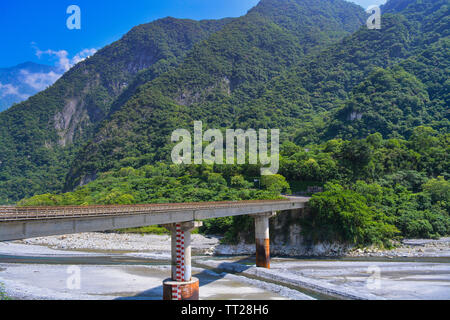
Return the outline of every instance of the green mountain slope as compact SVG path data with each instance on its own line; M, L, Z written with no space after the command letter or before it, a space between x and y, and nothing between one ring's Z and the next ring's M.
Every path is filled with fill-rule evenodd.
M277 197L281 192L299 191L308 194L312 188L323 187L324 192L312 195L307 216L299 221L307 241L335 241L361 245L391 246L390 240L405 237L438 237L450 234L450 188L449 79L449 0L390 0L384 8L381 30L368 30L365 25L336 42L358 24L359 14L342 1L334 0L264 0L245 16L232 21L204 41L197 43L178 66L154 78L144 70L129 89L116 99L107 117L71 164L65 187L68 193L39 195L22 201L21 205L102 204L253 199ZM173 165L169 159L171 148L170 137L173 130L179 128L192 129L194 120L202 120L205 128L281 128L282 139L279 175L260 177L259 165ZM206 221L204 231L225 233L227 241L237 241L250 232L253 221L247 216Z
M114 100L128 88L128 92L132 91L143 74L148 81L178 65L194 44L206 38L228 23L230 19L215 21L196 21L165 18L151 23L135 27L120 40L106 47L90 58L76 65L51 87L40 93L0 114L0 202L14 201L37 192L60 190L71 159L76 150L91 136L95 127L108 113Z
M75 68L49 90L30 99L33 113L26 112L24 107L0 115L0 202L46 191L61 190L66 175L65 189L69 190L94 180L100 172L131 166L137 168L150 163L168 160L171 150L170 137L173 130L179 128L192 128L193 120L202 120L206 128L280 128L284 140L290 139L300 145L320 142L335 138L363 138L378 131L386 138L408 138L415 126L427 125L443 132L448 131L449 7L446 0L391 0L383 6L382 30L368 30L364 24L366 15L361 8L342 0L263 0L242 18L215 22L197 22L166 19L136 28L126 37ZM141 47L154 49L148 42L157 45L151 60L140 51ZM67 100L68 92L84 96L80 101ZM103 52L107 53L104 58L95 60ZM101 75L93 80L92 73ZM181 29L189 35L180 35Z
M381 30L370 30L365 26L336 44L325 49L321 46L313 46L314 41L307 41L307 46L299 46L291 40L314 34L319 44L322 34L316 28L341 6L339 1L310 2L311 1L263 1L246 16L231 23L193 50L182 66L148 83L100 129L94 140L79 154L69 173L66 189L73 188L99 172L130 165L139 166L156 160L167 160L170 150L170 133L176 128L190 128L193 120L202 120L206 126L217 128L233 127L242 128L282 128L282 137L303 144L339 137L348 139L363 138L372 133L379 132L385 137L408 137L415 126L430 125L438 129L448 128L448 68L448 5L446 0L403 1L393 0L385 6ZM393 83L383 84L377 78L382 75ZM297 31L298 21L302 21L304 33ZM321 8L322 15L315 16L312 12L318 11L317 6ZM170 117L161 121L166 112ZM311 21L310 29L304 25ZM271 6L281 9L278 13Z
M333 1L285 0L281 1L263 0L245 16L234 20L205 41L195 46L180 67L163 75L141 87L138 93L133 97L101 127L91 143L79 154L71 169L66 186L67 190L81 184L97 173L127 164L138 165L167 158L170 153L168 143L172 131L177 128L185 127L194 119L202 120L206 124L218 127L230 127L244 106L254 100L269 81L300 62L308 54L315 51L356 29L364 20L365 15L361 8L343 1Z
M368 133L381 132L386 136L408 136L412 129L411 125L431 124L438 129L448 127L448 99L449 49L448 22L449 10L448 1L442 0L408 1L407 5L401 6L402 1L391 0L386 7L381 30L369 30L365 26L339 43L307 58L284 74L270 82L259 98L244 107L238 121L249 126L288 127L287 136L298 143L303 144L338 137L365 137ZM367 95L358 109L353 110L349 107L359 93L358 89L378 67L388 70L398 65L410 74L404 77L415 77L415 86L417 90L411 98L421 100L423 105L420 113L403 112L403 108L415 108L392 102L387 94L382 100L382 92L374 92L373 101ZM381 110L388 119L380 120L401 122L394 127L378 126L371 123L373 118L364 116L364 113L374 111L377 105L391 105L392 113ZM405 11L398 12L393 9L401 7ZM404 78L403 84L412 84ZM336 121L341 121L338 129ZM345 105L347 112L341 110ZM351 128L356 122L357 128ZM407 118L414 117L414 122ZM423 89L428 96L424 97ZM368 90L376 90L373 86Z

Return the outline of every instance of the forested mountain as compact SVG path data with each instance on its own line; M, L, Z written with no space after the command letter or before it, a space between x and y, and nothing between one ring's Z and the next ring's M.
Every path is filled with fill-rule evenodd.
M68 190L95 176L96 173L125 166L138 167L149 162L167 159L170 149L169 142L171 130L190 127L193 120L201 120L210 127L217 128L233 127L242 128L282 128L282 137L303 145L338 137L347 139L362 138L379 131L384 137L408 137L414 127L426 124L438 129L448 130L448 73L450 60L448 46L448 5L446 0L407 1L391 0L384 11L381 30L370 30L364 25L357 31L332 46L311 46L315 43L326 43L316 26L323 26L329 36L340 21L348 19L351 13L340 8L349 4L338 1L300 1L263 1L246 16L235 21L194 48L180 67L148 83L100 128L94 139L78 156L70 171L66 186ZM300 22L303 32L297 30ZM315 35L315 41L309 39Z
M57 193L38 195L21 201L20 205L116 204L277 198L281 192L306 191L308 186L323 187L325 192L314 195L308 206L309 215L301 225L311 241L336 240L358 244L389 244L388 240L400 235L406 237L437 237L450 234L450 136L449 131L450 17L448 0L389 0L382 10L381 30L368 29L365 22L367 16L361 8L342 0L263 0L243 17L219 22L197 23L167 19L135 29L129 34L140 34L139 39L148 39L144 29L166 24L175 25L189 23L196 28L206 27L202 37L186 42L167 31L160 31L166 40L157 44L169 50L156 61L145 60L138 52L141 45L125 38L74 68L58 83L46 92L30 99L27 103L34 107L34 114L24 112L24 106L17 106L0 116L0 202L51 191ZM170 161L172 131L180 128L193 130L193 121L202 121L204 128L280 129L282 140L279 175L259 177L260 165L173 165ZM88 92L99 112L100 117L77 118L78 128L69 139L59 131L49 130L48 110L56 110L63 96L53 94L69 88L78 93ZM247 218L235 217L206 222L206 232L227 232L228 240L236 240L238 232L248 230L252 224ZM94 91L74 90L81 82L68 82L71 74L88 78ZM104 70L97 82L78 70L88 70ZM138 57L133 64L128 60L131 50ZM18 130L15 126L25 124L29 131ZM64 175L66 194L61 194ZM261 180L258 186L253 183L256 176ZM107 60L116 55L118 61Z
M415 126L428 125L444 135L448 131L449 7L446 0L391 0L384 6L381 30L369 30L365 24L367 16L361 8L343 0L263 0L243 17L218 21L192 21L167 18L135 28L121 40L101 50L97 54L74 67L52 87L0 115L0 202L13 202L35 194L50 192L67 191L88 183L108 171L129 167L138 168L168 160L171 150L170 137L173 130L179 128L192 128L193 120L202 120L205 128L280 128L283 141L289 140L300 146L314 149L333 138L364 139L378 131L383 139L410 139ZM343 175L302 175L285 169L283 173L288 181L307 180L322 184ZM429 177L446 176L445 159L439 158L439 167L427 173ZM316 165L307 157L295 160L300 169ZM357 178L350 175L346 181L350 183ZM324 157L313 161L328 163ZM357 145L352 152L363 152ZM239 172L246 177L251 177L251 173Z
M134 28L119 41L101 50L92 57L74 67L49 89L0 115L0 201L13 201L35 193L60 189L73 158L84 144L95 135L92 141L101 149L107 149L100 154L93 150L93 156L98 155L95 170L82 176L71 174L67 185L79 185L92 180L96 172L115 165L115 160L137 154L149 160L152 156L147 154L165 144L170 127L163 123L172 122L177 127L183 124L182 109L186 107L190 110L201 109L203 114L219 120L222 125L229 124L233 113L257 94L260 86L299 61L306 54L338 40L357 29L364 22L365 14L361 8L342 0L334 1L325 0L315 1L305 0L287 1L264 0L242 18L198 22L168 18ZM155 102L160 112L160 122L145 123L149 118L139 99L139 92L170 101L171 107L162 102ZM147 140L151 130L159 130L150 141L137 141L128 135L139 126L143 127L139 135ZM129 131L124 124L120 124L120 133L109 130L124 114L131 127ZM106 140L106 130L110 132L120 142ZM111 148L123 154L107 154ZM80 166L77 162L71 172L78 172ZM83 159L86 152L91 153L88 147L78 158ZM100 130L96 125L107 118ZM124 152L124 142L131 148ZM156 93L147 94L148 89ZM152 145L151 151L146 145Z
M391 0L387 5L380 30L369 30L364 26L356 32L339 43L309 57L269 84L261 97L247 106L239 122L246 118L250 126L255 126L262 119L271 126L291 126L296 129L287 131L297 143L305 144L335 137L353 138L364 137L369 133L380 132L386 137L397 136L408 136L414 126L425 124L448 128L448 81L450 54L449 47L449 7L446 0L409 1L401 7L402 1ZM388 69L395 67L404 69L405 72L396 71L403 79L394 80L389 77L378 79L375 73L380 76L394 73ZM360 92L365 84L370 93L362 101ZM395 95L400 82L404 93L402 98ZM407 87L413 87L417 94L407 95ZM399 13L393 8L405 8ZM390 111L387 106L394 104ZM379 68L387 69L382 73ZM394 127L389 121L396 122ZM390 98L397 99L395 103Z
M106 47L93 56L76 65L52 86L40 93L0 114L0 202L16 201L20 198L37 192L61 190L74 152L91 137L97 124L106 117L115 99L121 95L128 95L143 81L152 79L178 65L195 43L205 39L211 34L219 30L231 20L227 19L214 21L197 21L167 18L135 27L120 40Z
M263 0L245 16L234 20L205 41L195 46L181 66L142 86L136 94L99 129L92 142L79 154L69 173L66 189L70 189L81 184L99 172L128 165L137 166L153 161L166 160L170 152L169 142L171 133L174 129L185 127L193 120L198 119L211 126L222 128L233 126L241 127L245 121L236 122L243 109L255 99L265 87L268 82L302 61L307 55L317 51L356 29L364 22L365 13L357 6L344 1L314 0L279 1Z

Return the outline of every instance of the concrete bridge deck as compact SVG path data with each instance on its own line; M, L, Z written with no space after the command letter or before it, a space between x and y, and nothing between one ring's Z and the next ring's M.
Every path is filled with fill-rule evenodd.
M279 211L302 208L309 198L292 197L287 199L279 200L226 201L218 202L203 202L193 203L161 204L127 205L103 205L79 206L26 207L0 206L0 223L8 222L38 220L89 218L96 218L112 216L122 216L152 214L156 215L163 214L170 216L171 213L178 213L177 217L172 217L168 223L198 220L229 216L250 214L254 213Z
M190 245L191 231L201 225L201 220L230 216L251 215L255 218L256 262L258 267L270 268L269 219L274 216L276 212L303 208L310 198L294 197L289 197L281 200L238 201L167 204L129 205L95 206L34 207L22 207L6 206L0 207L0 241L8 241L39 237L88 232L96 232L155 225L163 225L172 233L172 277L164 282L164 300L193 300L198 299L199 280L191 277L191 252Z

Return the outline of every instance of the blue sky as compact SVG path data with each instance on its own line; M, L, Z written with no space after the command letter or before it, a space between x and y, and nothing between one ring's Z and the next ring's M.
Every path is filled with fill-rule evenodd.
M3 50L0 50L0 67L12 66L27 61L31 61L47 64L61 64L61 58L66 59L63 63L72 64L84 56L94 52L92 49L99 49L117 40L134 26L168 16L179 18L202 19L212 19L241 16L260 1L256 0L117 0L39 0L8 0L0 2L0 26ZM69 16L66 12L67 8L74 4L81 8L81 30L69 30L66 25L66 21ZM374 4L384 3L384 0L352 0L364 7Z

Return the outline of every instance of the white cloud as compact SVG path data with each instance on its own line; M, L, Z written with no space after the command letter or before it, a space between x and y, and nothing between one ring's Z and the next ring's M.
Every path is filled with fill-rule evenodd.
M14 86L10 84L5 84L0 83L0 97L5 97L9 95L16 96L22 99L26 99L30 96L26 94L21 94L18 87Z
M78 53L72 58L70 59L67 50L62 50L56 51L51 49L43 51L38 48L33 44L36 49L36 54L39 59L44 55L54 56L57 59L56 66L58 70L45 73L32 73L27 70L21 70L22 81L29 86L37 91L41 91L52 85L54 83L67 71L76 64L84 60L98 51L95 49L85 49ZM7 89L12 90L12 87Z
M85 49L75 55L72 59L71 61L72 65L76 65L78 63L95 54L98 51L95 49Z
M31 88L36 92L44 90L55 83L61 76L71 68L78 63L95 54L98 50L94 49L85 49L77 53L71 58L69 58L69 53L65 50L56 51L51 49L43 51L38 48L35 43L31 43L36 50L36 56L40 59L43 55L47 55L56 59L56 70L46 73L33 73L25 69L20 70L20 81ZM7 96L12 96L16 97L22 101L30 97L31 95L19 92L25 87L21 86L19 87L8 83L4 84L0 83L0 98L4 98Z
M1 96L3 97L7 95L17 95L19 91L18 92L18 88L10 84L5 84L4 86L1 82L0 84L0 88Z
M52 71L48 73L32 73L26 70L21 70L20 72L22 77L22 81L34 89L38 91L41 91L52 85L55 82L63 75Z
M54 56L59 60L56 64L56 66L64 72L69 70L71 66L70 61L68 57L68 52L64 50L57 51L51 50L42 51L38 49L37 50L36 54L39 59L43 56L41 55L47 55Z
M67 56L70 56L66 50L61 50L57 51L49 49L50 50L43 51L36 47L36 54L40 59L43 55L47 55L56 57L58 61L57 61L56 65L62 73L67 71L76 64L84 60L98 51L92 48L93 49L85 49L78 53L71 59Z

